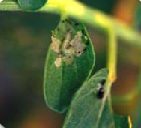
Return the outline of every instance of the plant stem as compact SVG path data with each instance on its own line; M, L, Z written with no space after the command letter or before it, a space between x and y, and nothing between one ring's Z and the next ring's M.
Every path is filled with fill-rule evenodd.
M129 128L133 128L132 120L130 116L128 116Z
M55 13L60 13L60 12L62 9L65 10L66 14L69 16L79 20L80 21L90 24L93 27L102 31L105 31L105 27L106 26L106 28L110 26L107 26L106 25L112 25L112 26L115 31L116 36L123 40L127 41L125 42L127 43L135 46L136 45L141 48L141 38L139 34L130 28L127 27L123 24L117 22L113 19L112 19L108 16L97 10L94 10L88 7L77 1L71 0L66 0L66 2L64 3L60 2L63 0L57 1L59 0L49 0L51 1L39 10L40 11L46 11L48 8L48 11Z
M117 22L101 12L97 10L94 10L88 7L77 1L71 0L48 0L48 2L40 9L36 11L43 12L55 13L59 14L62 13L62 10L65 11L65 14L81 21L89 24L93 27L102 31L105 31L105 25L107 21L109 26L110 23L111 24L113 24L113 28L115 31L116 36L123 40L125 40L124 42L137 47L141 48L141 38L139 34L130 28L129 28L122 24ZM0 10L5 11L21 11L21 10L15 2L1 2L0 5Z
M111 83L111 84L115 82L116 78L116 72L117 66L116 68L117 64L117 50L118 48L116 38L115 32L113 28L109 26L108 30L107 28L108 38L109 38L108 41L109 39L107 54L108 58L107 62L107 66L109 70L109 83Z

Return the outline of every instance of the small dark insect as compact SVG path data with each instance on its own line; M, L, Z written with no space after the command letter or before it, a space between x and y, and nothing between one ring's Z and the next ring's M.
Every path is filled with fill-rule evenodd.
M97 96L100 100L101 99L104 97L104 88L100 88L97 94Z
M102 82L101 80L101 83L98 84L98 89L97 96L100 100L101 99L104 97L104 86L106 82L105 78Z

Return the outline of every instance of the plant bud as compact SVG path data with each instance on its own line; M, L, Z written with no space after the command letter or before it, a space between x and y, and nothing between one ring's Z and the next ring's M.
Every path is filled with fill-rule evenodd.
M18 0L18 3L20 7L24 10L36 10L42 7L47 1L48 0Z

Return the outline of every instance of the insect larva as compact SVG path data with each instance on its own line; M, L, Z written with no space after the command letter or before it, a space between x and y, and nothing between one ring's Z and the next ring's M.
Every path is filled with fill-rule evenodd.
M104 86L106 82L105 78L102 82L101 80L101 83L98 83L98 91L97 96L100 100L101 99L104 97Z

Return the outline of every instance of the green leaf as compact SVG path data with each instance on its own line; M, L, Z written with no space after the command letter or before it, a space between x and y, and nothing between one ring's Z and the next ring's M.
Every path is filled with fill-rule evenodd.
M36 10L42 7L47 1L48 0L18 0L18 3L21 8L25 10Z
M129 128L128 125L128 123L127 118L126 116L126 120L118 116L114 117L114 115L113 115L109 101L105 95L102 99L98 97L99 90L99 86L102 82L104 80L107 78L108 73L107 69L102 69L83 84L83 86L78 90L73 99L64 123L63 128ZM123 125L126 124L127 124L127 125ZM124 126L126 127L121 127Z
M52 42L48 51L47 56L47 60L45 65L44 84L44 95L46 103L51 109L59 113L63 113L67 109L70 104L72 97L76 91L89 76L91 73L94 66L95 59L95 55L91 40L90 39L88 35L85 27L81 24L73 22L69 20L66 20L61 22L57 28L53 33L52 40Z
M130 128L128 120L128 117L126 116L121 116L114 114L115 128Z

